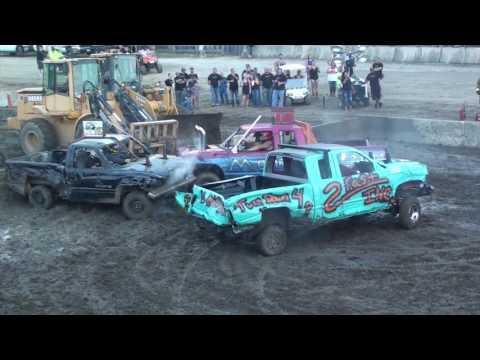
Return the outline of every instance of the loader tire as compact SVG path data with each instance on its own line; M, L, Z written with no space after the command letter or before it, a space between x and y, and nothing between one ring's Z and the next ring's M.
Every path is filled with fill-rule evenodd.
M39 152L53 149L57 147L58 143L54 127L45 119L34 119L26 122L22 127L20 134L20 144L24 153L28 155Z
M140 191L132 191L125 196L122 202L122 209L125 216L129 219L134 220L138 220L147 218L151 216L153 211L153 205L151 200L147 196L144 192Z

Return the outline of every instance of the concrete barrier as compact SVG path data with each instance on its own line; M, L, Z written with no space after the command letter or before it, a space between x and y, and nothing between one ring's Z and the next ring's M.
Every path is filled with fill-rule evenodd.
M466 64L480 64L480 47L424 46L368 46L366 52L367 56L371 59L379 57L385 62L424 63ZM320 60L327 60L331 58L330 45L259 45L254 47L254 55L258 57L277 57L280 52L287 58L305 58L309 55Z
M362 138L366 138L384 141L405 142L418 144L471 147L480 148L480 122L424 119L414 118L399 118L385 117L359 116L354 119L322 125L314 128L319 141L330 142L337 140L348 140Z

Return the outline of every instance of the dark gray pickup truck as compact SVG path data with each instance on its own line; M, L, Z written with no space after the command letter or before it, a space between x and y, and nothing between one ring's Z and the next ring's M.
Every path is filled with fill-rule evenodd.
M167 156L155 155L140 159L131 154L116 138L86 138L71 144L68 149L43 152L14 159L7 160L6 165L7 183L12 190L29 198L32 205L47 208L52 206L56 198L78 202L108 203L121 204L125 216L130 219L139 219L149 216L153 209L152 200L181 187L186 186L194 181L190 162L185 159Z

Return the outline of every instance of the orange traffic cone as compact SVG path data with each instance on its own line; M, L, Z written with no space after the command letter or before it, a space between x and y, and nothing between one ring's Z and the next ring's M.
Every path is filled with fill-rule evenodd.
M9 94L7 94L7 98L8 106L9 108L13 107L13 103L11 97L11 95Z

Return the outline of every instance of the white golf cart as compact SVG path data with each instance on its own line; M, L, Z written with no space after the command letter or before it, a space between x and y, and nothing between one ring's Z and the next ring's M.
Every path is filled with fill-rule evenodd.
M286 85L285 106L289 106L300 102L307 104L311 103L310 102L310 94L308 82L307 78L306 67L301 64L287 64L280 67L285 75L287 71L291 74L291 79L288 79ZM299 70L302 77L298 79L293 78L298 74Z

